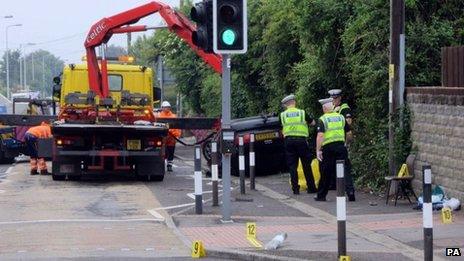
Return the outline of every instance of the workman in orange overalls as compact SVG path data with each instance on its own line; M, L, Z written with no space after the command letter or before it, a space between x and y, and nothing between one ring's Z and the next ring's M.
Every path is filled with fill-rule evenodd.
M169 129L169 134L166 140L166 153L165 153L167 161L167 171L172 172L172 167L174 156L176 142L176 138L179 138L181 135L181 130L179 129ZM159 114L160 119L161 118L176 118L177 116L171 110L171 106L169 102L167 101L163 101L161 105L162 110Z
M46 123L47 122L43 122L38 126L36 126L29 128L25 135L25 140L29 151L30 157L30 174L35 175L39 174L38 169L41 175L48 175L49 173L47 169L46 163L44 158L38 158L38 150L37 143L38 139L51 138L51 129L50 124Z

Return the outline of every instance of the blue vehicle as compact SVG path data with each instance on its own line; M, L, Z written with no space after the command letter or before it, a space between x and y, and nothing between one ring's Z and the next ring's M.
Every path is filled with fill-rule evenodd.
M16 139L15 131L15 127L5 126L0 126L0 163L10 163L14 162L14 158L17 157L20 153L24 153L26 150L25 144L22 142Z

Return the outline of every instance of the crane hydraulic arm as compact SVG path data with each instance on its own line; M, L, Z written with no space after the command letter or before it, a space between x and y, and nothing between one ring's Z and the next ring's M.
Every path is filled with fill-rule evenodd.
M194 45L192 41L192 34L195 30L195 26L183 15L177 12L167 5L159 2L152 2L129 10L113 16L102 19L92 26L85 41L88 69L89 83L91 90L102 98L108 97L109 93L107 70L107 63L103 48L101 67L100 69L95 48L101 45L105 45L109 41L113 34L147 31L154 28L143 25L131 25L136 23L142 18L158 12L167 24L168 29L176 34L182 39L208 64L218 73L222 73L222 56L217 54L210 54L206 53Z

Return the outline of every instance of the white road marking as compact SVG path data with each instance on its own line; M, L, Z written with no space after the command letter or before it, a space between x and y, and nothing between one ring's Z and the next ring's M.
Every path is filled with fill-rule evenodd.
M111 230L113 228L109 227L104 227L104 230Z
M185 204L177 205L165 207L155 208L155 210L166 210L179 208L192 206L196 204L194 203L189 203Z
M220 181L221 183L221 178L220 180L219 178L218 183L218 187L223 187L223 185L221 184L219 184ZM207 183L205 184L208 185L212 186L213 182L212 181Z
M128 248L121 248L121 251L130 251L130 249Z
M14 169L12 168L14 167L10 166L5 173L8 174Z
M95 250L100 251L104 251L106 249L104 248L98 248Z
M26 253L28 251L24 250L18 250L17 253Z
M5 193L7 191L3 190L0 190L0 194Z
M145 251L154 251L156 249L152 248L146 248Z
M150 219L146 218L148 219L127 219L123 220L109 219L104 220L102 219L72 219L40 220L8 221L0 222L0 225L5 225L24 224L28 224L49 223L82 223L97 222L95 223L114 222L120 223L129 222L161 222L165 220L154 219ZM17 229L17 231L21 231L19 230Z
M154 209L150 209L152 210L147 210L148 212L149 213L156 218L160 220L163 220L164 222L165 218L163 216Z

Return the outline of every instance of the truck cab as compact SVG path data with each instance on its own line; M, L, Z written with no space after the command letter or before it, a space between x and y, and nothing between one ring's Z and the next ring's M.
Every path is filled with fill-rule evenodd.
M108 79L110 94L102 99L89 88L87 64L72 65L66 65L63 71L60 88L54 92L59 92L60 108L58 119L52 126L53 142L52 149L52 174L54 180L77 179L86 174L121 174L134 175L140 179L162 181L165 173L164 160L164 154L165 140L168 133L168 128L166 124L158 123L153 112L154 93L153 84L153 73L151 69L141 66L122 64L108 64Z
M147 95L153 101L154 94L153 85L153 69L142 66L122 64L108 64L108 78L110 95L114 101L113 107L121 104L121 95L123 91L127 91L131 93L137 93ZM66 106L66 96L72 93L77 93L86 94L90 90L88 77L87 64L65 65L63 72L60 94L60 106Z

